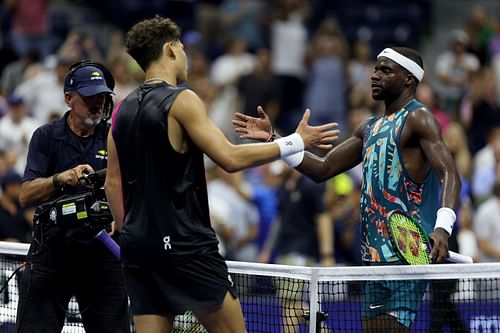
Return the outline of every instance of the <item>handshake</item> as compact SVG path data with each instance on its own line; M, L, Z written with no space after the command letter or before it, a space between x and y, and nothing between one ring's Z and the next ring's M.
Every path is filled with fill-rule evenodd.
M235 127L235 131L241 134L240 139L251 139L263 142L275 142L279 145L281 158L291 167L296 167L301 164L304 156L304 150L310 148L315 148L323 150L328 150L333 148L333 142L337 140L340 132L337 123L329 123L318 126L310 126L308 123L310 116L310 110L306 109L295 133L282 138L278 138L272 127L271 121L260 105L257 109L260 117L258 118L239 113L235 113L235 118L232 122Z

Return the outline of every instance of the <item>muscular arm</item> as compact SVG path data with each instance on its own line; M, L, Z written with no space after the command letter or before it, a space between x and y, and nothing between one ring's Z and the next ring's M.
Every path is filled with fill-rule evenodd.
M215 126L209 118L202 102L193 92L185 89L176 99L170 111L173 118L186 130L188 135L198 147L226 171L231 172L235 172L250 167L272 161L280 157L280 152L277 144L269 143L249 144L235 145L228 141L220 129Z
M124 209L122 193L121 172L118 159L116 147L112 135L111 129L108 134L107 143L108 154L106 178L104 187L107 199L111 209L112 214L118 230L121 230L124 218Z
M457 207L460 193L461 181L452 156L442 139L440 128L437 122L430 112L421 109L415 111L410 114L407 120L407 125L412 132L418 136L421 149L426 158L439 177L441 185L441 207L447 207L453 209ZM445 261L448 253L448 234L443 228L438 228L429 235L433 243L433 247L430 255L433 261L439 263Z
M442 192L441 197L441 207L448 207L454 209L458 206L461 184L460 177L453 158L450 152L442 140L441 133L439 125L433 116L428 111L422 110L417 110L409 115L407 122L411 129L419 138L420 145L425 156L428 161L437 174L440 180Z
M363 145L362 136L362 130L366 123L365 123L357 127L352 136L332 149L326 156L322 158L308 152L306 153L303 161L296 169L313 180L319 183L348 170L360 163L362 159L362 149Z
M228 141L224 135L212 122L209 118L202 102L196 94L188 89L179 94L171 108L170 115L170 119L174 119L187 133L192 140L197 146L220 166L225 170L229 172L235 172L245 168L257 166L280 158L280 149L276 143L256 143L235 145ZM335 137L337 133L330 132L332 135L318 133L328 133L324 130L334 129L334 126L328 125L311 127L302 122L299 126L298 131L303 139L306 147L316 141L330 140ZM169 125L169 138L172 136Z

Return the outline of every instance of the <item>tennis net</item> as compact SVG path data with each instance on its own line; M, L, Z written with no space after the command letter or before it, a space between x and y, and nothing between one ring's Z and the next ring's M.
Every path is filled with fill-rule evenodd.
M362 317L374 316L378 321L372 320L368 324L380 329L387 329L393 316L397 316L400 323L407 324L412 321L411 332L468 332L481 333L500 332L500 264L457 264L414 266L340 267L325 268L259 264L242 262L228 262L229 269L240 298L248 332L264 333L299 332L362 332ZM18 300L18 284L21 270L15 273L28 250L28 245L0 242L0 285L7 286L0 295L0 333L15 332L15 319ZM85 332L76 302L73 298L70 303L63 332ZM189 312L176 318L174 332L206 332ZM378 300L390 289L394 290L394 300L384 304ZM13 274L13 278L6 284L7 279Z

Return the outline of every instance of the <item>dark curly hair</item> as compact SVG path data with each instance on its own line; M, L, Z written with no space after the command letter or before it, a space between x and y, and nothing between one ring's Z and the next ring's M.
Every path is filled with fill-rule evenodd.
M134 58L144 71L148 68L150 64L156 60L161 56L163 45L168 42L176 41L180 40L181 30L175 22L168 18L161 17L157 15L153 18L144 20L137 23L127 32L126 41L127 52Z

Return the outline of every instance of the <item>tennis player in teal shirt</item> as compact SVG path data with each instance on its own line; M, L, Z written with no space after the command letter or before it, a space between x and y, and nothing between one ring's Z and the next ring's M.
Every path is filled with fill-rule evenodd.
M319 183L350 169L361 162L363 167L363 182L360 201L362 234L361 253L363 262L368 265L396 265L402 263L391 245L387 228L386 217L391 210L398 209L407 213L420 223L431 239L433 246L430 256L435 263L444 262L448 252L448 239L456 219L455 209L457 205L461 185L460 178L451 154L443 142L439 125L429 110L415 99L417 86L424 76L423 60L415 50L402 47L385 48L378 56L371 79L372 98L385 103L385 114L369 119L358 127L349 138L321 157L307 152L290 156L285 161L290 165ZM367 283L365 289L365 301L362 317L363 332L409 332L426 287L425 283L414 281L390 282L377 281ZM241 133L241 138L265 140L270 137L272 129L269 119L263 110L259 108L260 119L237 113L233 123L237 132Z

